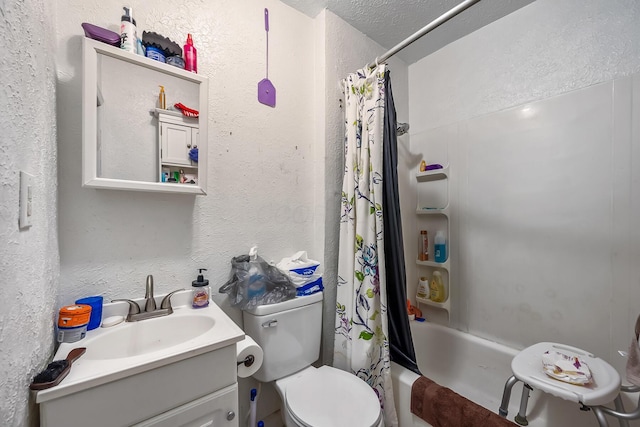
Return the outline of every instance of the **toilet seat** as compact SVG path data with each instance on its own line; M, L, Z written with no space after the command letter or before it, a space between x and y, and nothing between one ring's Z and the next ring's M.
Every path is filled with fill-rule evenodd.
M379 401L375 393L369 385L354 375L329 366L323 366L317 369L313 369L301 376L292 380L286 387L285 407L290 416L301 426L308 427L333 427L337 425L343 425L353 427L374 427L380 425L381 413Z

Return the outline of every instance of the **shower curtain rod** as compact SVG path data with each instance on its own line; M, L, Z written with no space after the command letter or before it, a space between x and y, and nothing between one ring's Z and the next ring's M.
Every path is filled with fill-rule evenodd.
M392 48L380 57L376 57L376 60L366 66L369 68L374 68L378 63L382 63L406 47L411 44L437 27L460 13L481 0L465 0L427 25Z

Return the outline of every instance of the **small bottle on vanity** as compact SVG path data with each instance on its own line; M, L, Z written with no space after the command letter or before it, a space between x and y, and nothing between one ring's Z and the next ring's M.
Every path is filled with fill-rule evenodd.
M196 281L195 279L192 283L193 290L192 291L192 308L203 308L209 306L210 295L210 291L209 280L204 278L202 272L207 270L202 268L203 269L199 269L199 274Z

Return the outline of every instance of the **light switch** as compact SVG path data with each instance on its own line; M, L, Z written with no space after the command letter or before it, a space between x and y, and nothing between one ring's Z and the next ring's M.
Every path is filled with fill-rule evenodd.
M32 226L33 202L33 176L23 171L20 171L20 183L19 206L19 228L24 229Z

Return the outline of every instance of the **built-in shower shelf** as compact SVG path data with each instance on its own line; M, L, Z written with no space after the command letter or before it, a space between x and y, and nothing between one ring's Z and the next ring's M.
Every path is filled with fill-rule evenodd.
M432 261L423 261L416 259L416 264L420 266L430 267L435 268L443 269L448 271L449 269L449 264L450 264L448 259L443 263Z
M447 300L443 302L436 302L429 299L424 298L416 297L416 299L418 303L434 307L443 309L449 311L450 309L450 301L448 297Z
M447 179L449 174L449 167L448 165L440 169L438 169L421 172L416 172L416 177L417 181L421 182L428 181L434 181L438 180Z
M448 325L451 321L451 295L456 296L450 259L451 253L450 246L451 228L450 181L450 168L448 163L442 168L415 173L417 184L416 193L416 202L417 231L427 230L429 238L429 256L433 259L433 247L435 234L439 231L443 231L446 237L447 251L448 256L446 262L422 261L416 257L416 264L418 268L418 277L427 277L429 281L435 271L441 271L443 280L446 290L447 300L443 302L435 302L427 298L420 298L416 296L417 303L423 306L423 310L427 311L425 317L434 322ZM446 318L442 316L446 311Z
M416 210L416 214L419 215L442 215L449 216L449 212L450 210L448 204L446 207L442 208L419 207Z

